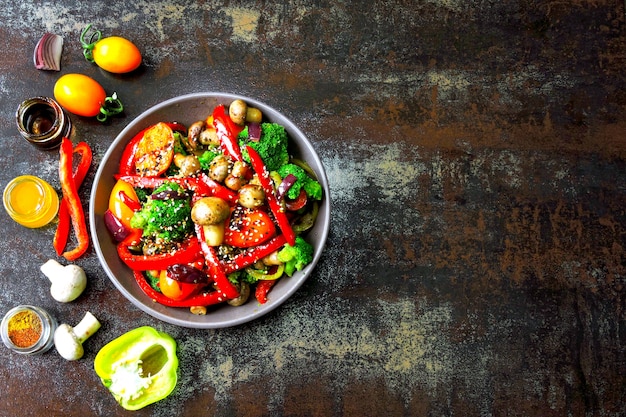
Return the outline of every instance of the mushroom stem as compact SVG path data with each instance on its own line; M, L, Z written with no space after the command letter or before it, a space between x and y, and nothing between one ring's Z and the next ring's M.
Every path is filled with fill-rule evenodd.
M91 312L87 312L83 318L74 328L74 333L78 342L82 343L95 333L99 329L101 325L95 316Z

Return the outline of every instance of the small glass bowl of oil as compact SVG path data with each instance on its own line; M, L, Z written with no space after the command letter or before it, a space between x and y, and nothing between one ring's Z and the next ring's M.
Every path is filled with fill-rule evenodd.
M41 149L48 150L58 147L64 137L69 137L71 133L72 127L71 120L56 100L49 97L34 97L23 101L19 106L16 112L16 118L18 130L25 139L32 144Z
M50 184L38 177L31 175L22 175L11 180L5 188L3 195L3 201L5 209L12 219L23 226L31 228L37 228L42 227L54 220L58 212L59 206L59 198L57 193Z

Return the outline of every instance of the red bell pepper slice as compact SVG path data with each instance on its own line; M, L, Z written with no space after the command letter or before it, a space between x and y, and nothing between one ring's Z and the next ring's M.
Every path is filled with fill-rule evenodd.
M137 145L143 137L145 132L153 126L151 126L142 130L133 137L128 143L124 149L121 157L118 171L120 175L136 175L135 166L136 157L135 156ZM178 122L166 122L165 124L169 126L173 131L179 131L186 132L186 127Z
M226 113L224 105L219 105L214 108L213 115L213 124L216 130L220 143L221 148L224 153L232 158L233 160L243 162L243 159L239 145L237 141L237 137L245 127L238 125L231 120L229 115Z
M284 235L278 235L267 242L263 244L242 252L223 264L224 271L227 275L239 270L243 269L255 263L263 258L280 249L285 245L286 241Z
M205 257L206 264L208 265L211 276L219 290L229 299L233 299L239 297L239 292L235 286L230 282L218 258L214 248L208 245L205 240L202 226L196 224L196 233Z
M270 174L264 162L256 150L249 146L246 146L252 167L257 174L260 183L265 193L268 204L275 218L280 229L284 235L287 243L292 246L295 244L295 234L290 224L284 209L277 198L271 181Z
M154 301L160 304L171 307L186 307L207 306L220 303L226 300L225 295L219 291L213 291L199 294L183 300L175 300L170 298L155 290L147 281L144 276L142 271L135 270L133 272L135 280L144 293Z
M267 295L271 289L278 280L260 280L256 285L255 293L255 297L260 304L263 304L267 302Z
M186 189L194 191L197 194L203 196L213 196L221 198L233 206L238 201L238 194L213 180L205 174L202 174L197 177L184 177L180 178L174 177L151 177L132 175L115 175L116 180L122 180L134 187L149 188L153 189L157 188L166 182L174 182Z
M197 178L210 190L210 194L206 195L218 197L226 201L232 205L236 204L238 200L238 193L224 186L212 179L207 175L203 173Z
M68 205L66 199L61 199L59 207L58 218L59 219L53 242L53 246L57 254L61 256L66 246L70 231L71 225L71 220ZM80 156L80 160L73 173L73 180L78 190L81 186L90 168L92 160L92 149L84 142L80 142L73 148L73 154Z
M61 256L63 253L68 240L71 227L71 220L67 203L66 199L61 199L59 207L58 216L58 223L53 240L53 246L58 256Z
M72 261L77 259L86 252L89 246L89 236L84 213L73 174L73 152L72 142L67 138L63 138L60 149L59 173L63 196L63 200L66 200L71 221L77 240L77 247L62 254L66 259ZM87 151L88 144L80 144L79 152L85 156L91 154L91 150Z
M172 252L150 255L136 255L131 252L129 247L138 243L141 236L141 230L136 230L121 242L117 245L117 251L120 258L128 267L134 270L144 271L149 270L161 270L166 269L170 265L182 263L186 264L195 262L197 259L201 250L199 243L196 237L192 237L185 241L180 248Z

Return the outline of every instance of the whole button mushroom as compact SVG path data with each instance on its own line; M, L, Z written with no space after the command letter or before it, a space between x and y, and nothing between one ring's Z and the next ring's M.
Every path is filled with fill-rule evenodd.
M198 200L193 206L191 212L191 217L194 223L201 225L206 225L217 224L224 221L228 216L230 212L230 207L226 201L218 197L211 197L204 197Z
M75 300L83 292L86 287L87 282L86 275L83 269L76 265L72 264L64 266L51 258L39 268L42 272L51 282L50 292L53 298L57 301L66 303Z
M65 359L70 361L80 359L84 354L84 349L82 344L100 328L101 324L90 312L87 312L82 320L73 328L67 324L61 324L56 330L54 334L54 342L57 352Z

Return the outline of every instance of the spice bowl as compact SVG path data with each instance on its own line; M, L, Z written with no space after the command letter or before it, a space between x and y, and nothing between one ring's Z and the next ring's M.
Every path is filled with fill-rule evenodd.
M45 310L39 307L28 305L20 305L8 311L5 315L0 326L0 333L5 346L17 353L29 355L41 354L49 350L54 345L54 333L58 325L56 320Z

